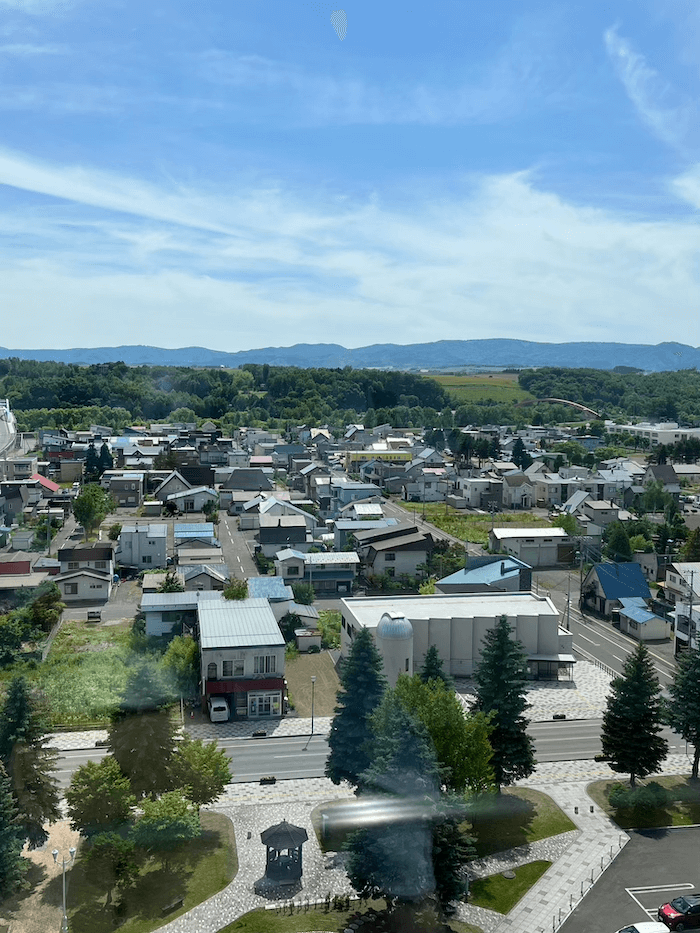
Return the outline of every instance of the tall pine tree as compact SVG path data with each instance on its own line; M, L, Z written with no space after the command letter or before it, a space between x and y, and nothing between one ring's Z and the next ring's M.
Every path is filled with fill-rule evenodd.
M637 778L643 778L659 770L668 750L667 741L660 736L662 707L659 683L646 645L642 641L625 660L622 675L613 680L603 719L601 736L603 753L607 756L611 768L618 772L630 772L630 786L635 787Z
M667 707L669 725L694 747L691 777L697 780L700 760L700 649L693 648L680 654L673 681L669 687L671 699Z
M490 743L493 749L492 766L497 789L530 775L535 769L534 742L527 732L528 721L524 715L528 705L526 695L528 677L526 657L522 644L512 638L510 624L506 616L502 616L493 628L486 632L480 661L474 674L477 685L476 710L485 713L492 713Z
M17 676L10 683L0 721L0 759L7 773L19 816L19 825L30 848L41 847L48 837L44 824L61 818L57 783L53 775L58 755L47 746L47 729L36 700L32 697L28 683L24 677Z
M12 793L9 779L3 766L0 762L0 900L10 896L20 886L23 875L21 854L24 841L23 829L19 824L19 817Z
M383 663L372 636L367 629L362 628L356 636L341 675L341 686L328 740L330 750L326 765L326 774L336 785L345 779L357 787L360 783L360 777L371 765L370 748L373 735L370 720L386 689L386 682L383 672Z
M452 679L444 670L443 662L435 645L431 645L426 653L423 665L419 673L420 678L423 683L427 683L431 680L440 680L444 682L446 686L451 688L454 685Z

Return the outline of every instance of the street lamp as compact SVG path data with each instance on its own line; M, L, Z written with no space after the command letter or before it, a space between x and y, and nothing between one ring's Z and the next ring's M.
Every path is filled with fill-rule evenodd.
M66 863L72 865L77 850L74 846L69 849L70 859L67 860L65 856L62 857L62 879L63 883L62 887L63 895L63 912L61 928L61 933L68 933L69 928L66 907ZM54 849L52 852L54 863L57 864L59 853L59 849Z
M315 691L315 687L316 677L314 674L311 678L312 695L311 702L311 734L313 737L314 731L314 709Z

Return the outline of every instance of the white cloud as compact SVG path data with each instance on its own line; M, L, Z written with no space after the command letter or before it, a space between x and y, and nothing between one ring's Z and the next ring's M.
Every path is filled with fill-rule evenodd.
M25 325L30 316L48 345L97 345L113 343L200 344L230 349L303 342L338 342L350 347L385 341L404 343L434 339L509 336L548 341L583 339L652 342L675 339L693 343L700 297L697 226L691 219L649 220L575 205L537 186L527 173L470 179L464 190L439 199L406 192L402 204L387 206L379 195L367 201L322 199L315 193L288 192L280 187L213 196L203 190L164 189L136 180L87 170L39 166L6 155L0 158L0 180L65 200L0 217L0 233L8 233L3 253L3 344L15 348L35 343ZM700 175L677 178L675 188L689 200L700 195Z
M668 145L680 150L686 150L689 131L696 128L698 117L698 107L688 99L682 99L670 84L661 77L659 73L649 66L643 56L635 51L628 40L618 35L615 27L605 31L604 38L607 52L629 97L643 121L656 136Z
M19 57L31 57L47 55L60 55L68 53L68 49L62 46L49 44L13 43L7 43L0 46L0 55L11 55Z
M20 12L31 15L43 15L58 12L63 12L68 10L75 6L81 0L0 0L0 9L4 8Z

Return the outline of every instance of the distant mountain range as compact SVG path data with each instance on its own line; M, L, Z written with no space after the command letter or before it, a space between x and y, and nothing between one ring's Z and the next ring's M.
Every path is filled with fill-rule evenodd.
M233 368L249 363L304 367L342 367L432 371L465 368L520 368L554 366L570 368L587 367L609 370L618 367L629 367L645 371L667 371L700 367L700 348L676 343L663 343L655 345L592 342L544 343L512 339L485 339L444 341L408 345L380 344L350 350L335 344L299 344L289 347L274 347L234 352L227 352L198 347L168 349L141 345L91 348L19 350L0 347L0 358L16 357L21 359L46 360L84 365L121 361L131 366L145 365L212 367L219 366Z

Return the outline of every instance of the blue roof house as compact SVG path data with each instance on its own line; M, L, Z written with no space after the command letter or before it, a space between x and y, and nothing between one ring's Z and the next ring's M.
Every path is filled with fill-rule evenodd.
M648 601L651 597L650 590L640 565L633 562L604 562L595 565L589 570L583 581L581 591L582 608L595 612L604 617L611 618L612 610L621 608L623 599L637 597Z

